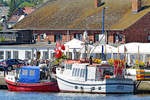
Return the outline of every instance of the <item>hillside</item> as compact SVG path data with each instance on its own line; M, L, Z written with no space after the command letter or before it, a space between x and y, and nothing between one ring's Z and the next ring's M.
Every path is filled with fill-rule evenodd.
M14 28L29 29L86 29L84 28L93 29L100 29L102 24L102 11L103 7L107 7L107 9L105 11L105 28L109 29L113 27L111 26L117 25L119 25L115 23L119 23L122 18L130 11L131 12L131 0L105 0L102 2L106 3L102 6L98 8L95 8L94 4L94 0L50 0L49 2L45 4L41 7L35 11L31 14L26 17L15 26ZM143 0L143 5L148 4L146 3L150 1L148 0ZM132 13L128 13L130 14L128 15L132 15ZM133 24L136 19L134 19Z

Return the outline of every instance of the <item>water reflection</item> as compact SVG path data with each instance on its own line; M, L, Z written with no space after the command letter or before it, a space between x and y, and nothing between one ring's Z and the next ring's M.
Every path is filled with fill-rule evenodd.
M0 90L0 100L150 100L150 94L140 94L136 95L130 94L106 94L108 95L104 94L96 94L80 93L51 93L47 92L43 93L39 92L10 92L6 90Z

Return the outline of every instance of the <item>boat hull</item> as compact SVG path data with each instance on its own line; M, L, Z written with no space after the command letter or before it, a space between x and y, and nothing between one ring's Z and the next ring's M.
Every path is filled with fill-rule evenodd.
M6 79L5 80L7 84L8 90L11 91L32 91L47 92L59 92L59 88L58 87L57 82L53 82L41 83L17 83L10 81Z
M87 93L93 93L106 94L125 93L133 93L134 91L134 84L132 80L128 80L124 79L126 80L112 79L109 80L105 79L107 80L89 82L87 81L83 82L71 81L73 80L69 81L68 79L57 77L57 79L60 91L63 92L72 92Z

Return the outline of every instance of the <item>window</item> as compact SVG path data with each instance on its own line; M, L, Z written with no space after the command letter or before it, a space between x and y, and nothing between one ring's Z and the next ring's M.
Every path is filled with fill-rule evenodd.
M43 60L45 60L49 59L49 55L47 51L43 51L43 58L42 56Z
M34 76L35 74L35 70L30 70L30 76Z
M31 52L29 51L25 51L25 59L31 59Z
M95 41L99 41L99 34L95 34Z
M74 76L77 76L77 68L73 69L76 70L74 72Z
M34 34L34 39L36 40L38 38L37 34Z
M28 74L28 70L24 70L22 71L22 75L23 75L27 76Z
M119 42L119 37L116 33L115 38L115 42Z
M54 36L55 43L57 41L61 41L62 39L62 34L60 33L55 33L55 38Z
M150 40L150 35L148 35L148 40Z
M11 59L11 51L6 51L6 59Z
M51 58L54 58L55 56L55 52L51 53Z
M18 59L18 51L13 51L13 57L14 59Z
M75 35L74 33L74 38L79 39L77 40L82 40L82 34L80 33L76 33Z
M85 69L81 69L80 76L80 77L84 77L85 71Z
M78 60L80 57L79 58L80 54L79 52L75 52L74 56L74 60Z
M4 59L4 51L0 51L0 59Z
M119 41L122 41L123 36L121 35L119 35Z
M71 70L72 68L72 64L66 64L66 69L67 69Z
M116 34L115 37L115 42L121 42L123 38L123 35L121 34Z
M68 59L72 59L72 52L66 52L66 55Z
M40 40L43 40L44 38L44 34L40 34Z
M87 53L82 53L82 57L80 58L84 58L82 59L87 58Z
M73 68L72 72L72 76L76 75L75 74L75 68Z
M78 67L76 76L79 76L80 72L80 69Z

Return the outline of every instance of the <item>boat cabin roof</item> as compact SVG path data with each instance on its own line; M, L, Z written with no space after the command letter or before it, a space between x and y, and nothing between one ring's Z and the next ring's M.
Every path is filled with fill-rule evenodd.
M25 66L21 67L21 69L25 69L32 70L39 70L41 69L37 66Z

